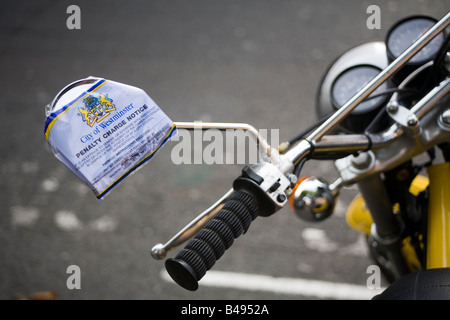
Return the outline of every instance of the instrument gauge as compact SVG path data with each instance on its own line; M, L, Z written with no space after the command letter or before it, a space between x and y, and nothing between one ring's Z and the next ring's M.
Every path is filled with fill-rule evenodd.
M406 49L425 33L438 21L433 18L425 16L411 16L400 21L391 28L386 37L386 44L388 57L390 61L392 61L399 57ZM444 34L440 33L408 61L408 64L413 65L417 65L425 63L433 59L439 51L444 41Z
M360 66L355 66L346 70L339 75L333 83L331 93L333 106L337 109L341 107L361 89L382 71L376 67L368 65L358 65ZM352 112L352 114L363 114L378 108L387 98L382 95L380 96L371 98L364 101L357 106ZM376 89L372 95L376 94L387 89L387 84L384 83Z
M331 87L331 102L335 110L339 109L353 97L357 93L380 73L381 69L372 65L356 65L341 72L334 81ZM388 89L388 84L384 82L367 98L358 105L343 121L342 125L348 130L355 132L363 132L379 112L388 99L388 95L384 94L376 95Z

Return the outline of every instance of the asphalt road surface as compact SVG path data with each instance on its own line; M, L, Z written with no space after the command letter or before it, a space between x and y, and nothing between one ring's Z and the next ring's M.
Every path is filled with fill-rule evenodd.
M229 189L235 177L239 176L242 165L175 165L171 159L171 152L175 144L171 142L148 164L125 180L101 201L52 155L44 138L44 108L67 83L92 75L102 77L143 88L174 121L192 121L247 122L261 129L279 129L280 140L290 138L315 120L314 107L316 87L330 62L347 49L363 42L383 40L388 27L399 19L412 14L425 14L440 18L450 9L445 0L409 1L273 1L177 1L21 1L1 0L0 8L0 299L15 299L29 297L38 292L53 292L57 299L337 299L355 296L339 296L333 283L353 292L367 291L359 297L366 298L374 294L366 286L370 260L362 237L347 227L344 219L345 207L357 191L351 188L343 191L334 216L316 225L300 220L287 207L269 218L258 218L214 266L212 276L193 294L167 280L163 272L164 263L151 258L150 251L155 243L164 242ZM321 176L330 181L336 177L331 162L318 162L305 165L304 173ZM381 13L381 29L367 28L368 5L378 5ZM68 29L75 17L67 8L74 3L80 9L77 29ZM74 274L70 266L78 266L80 288L71 288L69 278ZM319 292L331 292L324 295L307 289L319 285ZM291 282L293 289L289 291L284 281Z

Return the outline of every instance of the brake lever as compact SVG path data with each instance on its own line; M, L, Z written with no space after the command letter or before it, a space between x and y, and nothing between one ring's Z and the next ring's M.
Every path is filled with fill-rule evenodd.
M165 258L168 252L191 238L202 229L205 224L214 217L215 214L220 211L224 203L231 196L235 189L230 189L226 194L210 207L203 212L181 230L165 244L158 243L152 248L151 253L152 257L158 260L161 260ZM245 123L229 123L207 122L175 122L176 128L181 129L193 130L197 129L204 130L209 129L228 130L226 129L242 130L246 131L253 135L263 149L263 157L269 158L272 163L278 163L279 159L279 155L276 149L274 151L271 147L253 126Z
M226 201L233 193L235 189L231 189L226 193L215 203L199 215L181 230L173 237L169 241L164 244L159 243L154 246L151 251L151 256L157 260L161 260L165 258L168 252L173 249L182 244L194 236L197 232L201 230L206 223L214 217L216 213L220 211Z

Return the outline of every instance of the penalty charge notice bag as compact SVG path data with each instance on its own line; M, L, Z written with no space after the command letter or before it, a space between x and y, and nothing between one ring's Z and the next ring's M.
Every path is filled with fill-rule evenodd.
M47 106L47 116L44 131L45 136L55 156L69 168L76 176L90 187L98 199L102 198L117 184L151 158L176 132L175 125L147 94L141 89L124 84L100 78L91 77L74 82L67 86L56 96L51 105Z

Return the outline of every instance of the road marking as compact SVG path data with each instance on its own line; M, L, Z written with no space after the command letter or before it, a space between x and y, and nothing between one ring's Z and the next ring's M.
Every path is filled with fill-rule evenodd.
M110 232L115 231L118 225L118 224L117 220L112 217L108 216L102 216L97 219L91 222L89 225L92 229L103 233L106 232Z
M304 296L322 299L355 300L369 300L381 292L386 288L376 289L369 289L365 286L343 283L338 283L316 280L296 278L274 277L263 275L218 271L208 271L198 284L201 286L225 288L243 290L269 292L279 294ZM174 283L166 270L162 270L161 277L166 281Z
M26 227L30 227L34 226L39 217L40 216L39 211L37 208L29 207L15 206L11 208L11 223L15 228L15 226Z
M335 251L338 249L338 245L333 241L329 239L325 230L316 228L305 228L301 234L305 245L308 249L317 251L322 253L326 253Z
M78 218L75 213L65 210L61 210L57 212L56 213L54 219L56 226L65 231L73 231L80 230L84 227L82 223Z
M336 252L337 254L353 256L360 257L364 257L368 256L368 249L365 237L364 235L360 234L355 242L348 245L340 244L333 240L329 238L326 231L322 229L316 228L305 228L301 234L303 241L304 245L310 250L316 251L320 253L325 253Z
M55 178L50 178L43 180L41 184L42 189L47 192L54 192L58 190L59 188L59 181Z
M24 161L26 162L22 162L22 172L27 174L31 174L36 173L39 169L39 163L36 161Z

